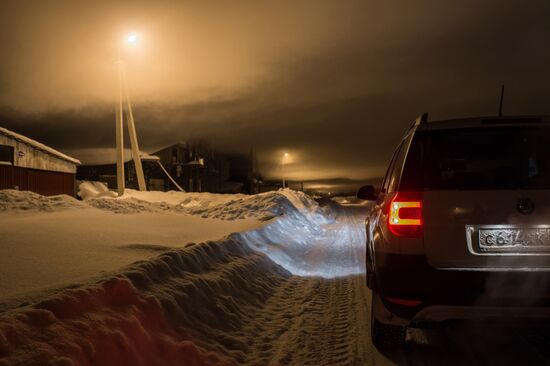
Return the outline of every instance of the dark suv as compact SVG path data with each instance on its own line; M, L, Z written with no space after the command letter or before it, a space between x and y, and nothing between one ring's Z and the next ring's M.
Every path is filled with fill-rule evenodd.
M547 318L550 311L550 119L543 117L493 117L427 122L427 114L415 121L395 151L379 193L371 186L361 187L358 198L377 200L366 221L367 239L367 285L372 291L372 342L379 348L394 348L404 345L407 327L420 327L437 322L456 319L513 318Z

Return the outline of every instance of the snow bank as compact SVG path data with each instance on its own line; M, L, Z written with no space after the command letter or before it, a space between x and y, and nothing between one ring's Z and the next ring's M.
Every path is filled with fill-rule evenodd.
M263 193L255 195L233 194L192 193L172 191L166 192L153 191L149 192L143 192L130 189L126 189L124 195L113 200L104 197L88 196L85 202L90 206L118 213L156 212L167 211L183 213L204 218L211 218L224 220L255 219L265 221L281 215L298 212L313 219L328 214L320 209L318 204L306 194L288 189Z
M162 251L183 247L186 243L221 239L234 232L253 230L261 226L261 222L254 220L225 221L213 219L207 219L168 211L158 212L142 212L135 214L119 214L106 210L100 210L87 206L83 208L52 211L49 205L48 211L28 212L22 214L0 213L0 310L16 306L23 302L28 302L64 287L93 280L105 272L111 272L136 261L148 259Z
M248 243L251 247L266 254L271 259L295 275L304 276L316 276L330 278L364 273L365 232L364 227L364 218L366 217L367 207L357 207L362 213L349 215L336 204L332 202L323 207L318 206L316 202L306 197L297 196L292 192L288 192L294 199L301 199L303 203L302 209L288 210L284 216L270 222L256 230L240 233L241 240Z
M127 189L122 197L118 197L115 192L110 191L102 182L81 182L78 194L84 201L80 201L72 197L64 195L46 197L29 191L5 190L0 190L0 211L8 211L12 213L24 211L42 211L53 212L65 209L88 208L92 207L111 212L125 214L149 212L166 212L179 213L223 220L254 219L265 221L284 214L297 211L307 216L323 215L316 202L303 193L289 190L283 190L276 192L268 192L256 195L199 193L190 193L173 191L165 192L156 191L148 192L143 192Z
M185 201L180 204L181 209L190 214L206 217L222 219L226 220L250 218L255 218L265 221L283 215L291 215L295 213L314 219L324 216L317 203L308 196L302 192L292 191L288 189L274 192L270 192L254 195L240 195L230 196L231 198L222 202L217 201L213 204L201 197L194 197L189 201Z
M182 250L167 252L153 259L132 265L115 276L103 279L94 285L64 291L29 307L9 312L0 317L0 365L36 364L83 365L236 365L244 362L252 342L249 334L237 332L243 325L243 319L251 318L281 282L289 276L288 272L273 263L265 256L255 252L235 237L225 241L191 245Z
M118 196L115 192L109 190L105 184L101 182L92 182L86 181L79 184L78 196L84 200L91 198L96 198L109 197L114 198Z
M140 200L154 203L163 202L172 205L184 204L189 205L192 201L198 204L215 205L222 204L232 199L246 197L244 194L227 194L205 193L201 193L173 191L164 192L154 191L147 192L137 191L133 189L126 189L123 196L119 198L122 199L134 198Z
M52 212L62 210L80 208L86 207L86 205L71 197L66 195L48 196L43 196L29 191L7 190L0 190L0 211L4 211L12 213L30 211L43 211Z
M116 200L107 200L91 201L90 204L116 212L127 212L143 210L169 210L206 218L226 220L251 219L266 221L265 225L259 228L241 233L241 240L248 243L252 248L265 254L272 260L294 274L302 276L319 276L329 278L364 273L364 248L365 242L363 221L369 206L361 206L357 208L364 211L364 216L341 216L342 206L330 199L320 200L321 205L305 193L288 189L254 195L229 195L205 193L161 192L141 192L130 190L122 197Z
M360 272L362 267L355 257L344 257L349 243L363 243L363 229L355 229L362 223L335 221L337 210L330 205L321 206L304 193L286 189L252 196L173 192L139 192L130 190L123 198L89 198L82 202L68 196L44 197L31 192L8 190L0 191L0 245L0 310L28 301L78 281L83 282L96 277L103 271L112 271L137 260L146 259L160 250L180 247L188 242L220 239L231 233L240 232L244 242L296 275L334 277ZM88 183L80 186L81 191L109 192L105 188Z

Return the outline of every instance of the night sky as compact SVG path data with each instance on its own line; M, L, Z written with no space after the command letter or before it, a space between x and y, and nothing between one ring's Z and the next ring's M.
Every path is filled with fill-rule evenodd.
M345 179L364 181L381 177L395 146L413 119L422 112L430 112L430 120L496 114L501 83L506 85L504 114L550 114L550 1L535 1L304 1L272 2L252 1L181 1L177 2L101 1L0 1L0 125L27 135L89 163L114 161L114 109L118 95L116 65L118 47L125 62L141 148L146 152L192 138L204 138L216 147L229 151L255 150L264 176L278 177L278 164L284 151L291 155L287 168L289 179L328 183ZM137 32L140 42L130 47L122 43L129 32Z

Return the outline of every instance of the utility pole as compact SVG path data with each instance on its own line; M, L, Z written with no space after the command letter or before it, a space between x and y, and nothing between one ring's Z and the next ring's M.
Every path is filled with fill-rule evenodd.
M116 154L117 176L117 186L118 196L124 195L125 185L124 152L124 122L123 99L126 98L127 116L127 122L131 146L131 150L138 183L138 189L141 191L147 191L140 154L132 108L128 88L124 66L122 59L119 44L118 51L118 55L119 91L119 98L118 109L116 113ZM133 43L137 42L137 35L133 34L127 38L128 43Z
M131 145L131 150L137 177L138 181L138 187L140 191L147 191L146 187L143 171L141 160L139 152L139 148L133 114L126 79L125 70L121 67L122 78L126 95L127 108L128 112L128 127Z
M119 73L119 100L118 107L116 113L116 155L117 177L117 191L119 196L124 195L125 185L124 157L124 153L123 151L124 147L123 138L124 134L123 125L123 91L122 68L122 61L118 59Z

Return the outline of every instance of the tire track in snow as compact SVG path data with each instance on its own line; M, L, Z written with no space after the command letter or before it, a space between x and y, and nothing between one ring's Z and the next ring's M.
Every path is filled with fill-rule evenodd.
M244 331L250 334L249 340L251 345L248 351L247 365L363 365L366 358L361 326L364 319L358 319L357 308L363 300L364 277L356 276L337 279L306 278L292 277L285 281L274 293L257 316L250 320Z
M300 291L303 287L302 281L298 278L292 277L276 289L272 297L267 301L265 306L251 321L245 329L246 333L250 334L249 341L251 345L248 354L253 357L248 361L249 364L256 365L266 364L266 361L272 359L276 351L274 346L279 338L291 328L293 315L298 316L302 314L295 314L295 306L303 301L304 293Z
M368 310L369 299L364 274L350 275L343 277L330 278L293 276L289 278L276 289L263 307L247 325L244 331L250 333L247 365L361 365L379 363L386 363L384 357L377 356L368 340ZM318 238L308 254L311 262L329 265L344 265L348 268L360 268L364 265L363 232L363 216L353 209L339 211L337 222L326 227L326 234ZM327 268L326 274L331 274L331 268Z
M248 350L242 365L394 365L485 365L489 364L512 365L526 364L545 365L550 363L550 326L541 324L532 328L525 324L522 328L466 323L455 326L432 329L410 329L408 336L408 344L403 351L379 353L370 342L370 291L366 288L364 275L350 275L331 279L293 276L282 281L262 307L249 317L242 331L248 335ZM356 226L362 230L362 219L348 211L340 213L337 224L329 226L341 250L336 252L328 244L336 244L322 239L312 247L309 259L313 262L332 263L336 258L352 266L364 263L363 252L360 247L345 243L359 243L364 240L360 231L348 229Z

